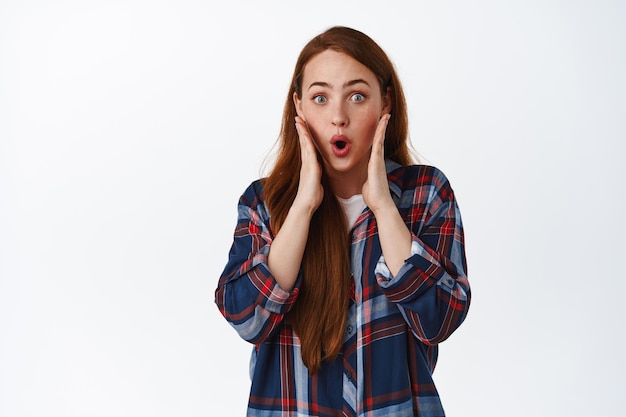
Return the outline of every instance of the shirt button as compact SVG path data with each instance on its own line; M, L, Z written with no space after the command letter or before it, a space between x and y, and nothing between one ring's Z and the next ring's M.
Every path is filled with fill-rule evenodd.
M454 279L452 278L448 278L446 281L446 282L450 287L454 286Z
M352 325L348 325L346 329L346 331L348 334L352 333L353 329L353 326Z
M352 236L352 240L355 241L357 238L356 234L353 234Z

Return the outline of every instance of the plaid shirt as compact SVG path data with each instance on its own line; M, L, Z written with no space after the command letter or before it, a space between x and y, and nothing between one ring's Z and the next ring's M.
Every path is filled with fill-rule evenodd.
M274 235L270 227L270 220L260 180L255 182L243 193L238 206L238 221L228 262L219 281L215 300L221 312L242 338L254 344L250 368L252 383L247 416L367 416L371 417L444 416L444 412L432 378L438 352L437 344L449 337L465 318L470 304L470 289L466 274L463 230L459 210L447 178L437 168L421 165L404 167L387 160L388 180L393 199L412 234L412 253L395 277L391 275L385 263L377 233L376 219L368 208L363 211L351 231L351 261L353 284L342 351L334 361L325 361L317 373L311 376L301 360L299 339L284 317L297 300L301 276L290 293L279 287L267 265L267 258Z

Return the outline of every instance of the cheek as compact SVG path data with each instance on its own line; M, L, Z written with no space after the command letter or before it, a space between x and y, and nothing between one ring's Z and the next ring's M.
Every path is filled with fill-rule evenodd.
M361 121L362 131L363 135L372 140L376 131L379 121L379 117L378 113L371 113Z
M318 141L322 132L322 124L320 121L320 117L315 113L310 111L306 111L304 108L303 115L306 121L307 126L312 136L313 141L317 144Z
M315 121L307 120L307 124L313 143L318 150L320 149L320 137L322 137L321 132L317 129Z

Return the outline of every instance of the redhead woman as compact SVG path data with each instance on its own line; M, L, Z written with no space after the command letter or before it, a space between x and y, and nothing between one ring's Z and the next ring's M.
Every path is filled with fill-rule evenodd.
M277 160L268 177L252 182L238 201L238 220L230 253L214 296L220 311L242 338L253 344L248 416L270 417L277 416L444 416L443 408L432 378L440 343L449 337L465 319L470 303L461 217L451 184L436 167L414 164L409 147L407 111L402 87L387 55L369 36L346 27L333 27L312 39L299 55L284 110Z

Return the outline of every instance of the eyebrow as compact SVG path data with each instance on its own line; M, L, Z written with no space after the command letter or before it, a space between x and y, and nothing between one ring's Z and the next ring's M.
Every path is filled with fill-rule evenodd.
M371 88L371 87L368 82L362 79L356 79L346 82L343 86L344 88L354 86L354 85L362 83L366 85ZM314 82L309 85L308 90L315 86L318 86L326 88L332 88L334 87L330 84L325 82L317 81L319 82Z

